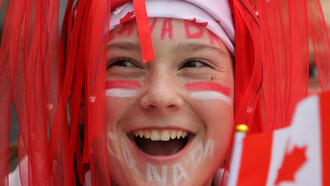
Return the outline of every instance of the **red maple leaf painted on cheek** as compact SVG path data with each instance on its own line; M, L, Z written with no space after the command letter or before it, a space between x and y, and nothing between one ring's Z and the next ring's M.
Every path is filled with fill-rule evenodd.
M306 155L306 146L300 148L298 147L294 147L294 149L290 152L286 152L281 167L278 171L277 180L276 178L275 184L278 184L284 181L296 182L295 181L294 176L298 171L304 164L307 160Z

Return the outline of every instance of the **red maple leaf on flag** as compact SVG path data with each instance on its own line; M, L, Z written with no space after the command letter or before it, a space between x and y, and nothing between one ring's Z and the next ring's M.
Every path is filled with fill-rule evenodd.
M294 147L294 149L290 152L286 152L281 167L278 171L277 180L276 178L275 184L278 184L284 181L289 181L293 182L295 181L294 176L306 161L307 160L306 155L306 146L300 148L298 147Z

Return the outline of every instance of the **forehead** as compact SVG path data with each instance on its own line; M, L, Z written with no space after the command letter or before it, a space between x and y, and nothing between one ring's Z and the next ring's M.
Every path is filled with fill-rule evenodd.
M149 18L149 27L153 41L162 41L166 42L171 41L176 42L180 42L188 40L194 40L200 42L206 42L220 48L225 48L222 42L218 37L208 30L202 25L205 23L196 23L196 21L185 20L166 18ZM121 40L135 42L139 43L138 31L137 30L136 21L134 20L118 26L110 32L110 42L115 41L119 41Z

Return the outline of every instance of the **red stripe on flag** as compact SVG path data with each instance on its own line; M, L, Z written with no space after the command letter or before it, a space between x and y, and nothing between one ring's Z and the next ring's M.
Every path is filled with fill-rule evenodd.
M248 136L244 139L243 144L242 154L239 172L238 177L237 186L265 186L267 182L269 168L271 160L272 152L272 145L273 133L261 133L259 134L255 134Z
M195 82L193 83L188 83L183 87L186 89L190 91L204 91L208 90L217 91L227 96L230 96L230 89L227 87L222 86L221 84L209 82Z
M322 157L322 181L324 186L330 186L330 117L329 113L330 107L330 92L326 92L328 93L322 94L320 96L320 100L321 128L321 137Z
M140 87L140 86L139 82L135 81L127 80L115 80L113 81L106 81L106 89L117 88L136 89Z

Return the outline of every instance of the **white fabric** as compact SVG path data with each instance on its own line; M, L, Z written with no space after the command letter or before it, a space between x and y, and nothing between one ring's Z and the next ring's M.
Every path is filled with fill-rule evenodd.
M148 17L156 17L171 18L188 20L192 20L196 19L196 23L202 23L206 22L209 24L205 27L219 37L224 43L232 54L235 55L235 49L234 45L235 41L235 34L232 15L230 7L228 0L145 0L147 13ZM126 16L130 12L134 12L134 7L132 2L128 2L112 11L111 15L110 26L110 30L111 30L120 24L120 19ZM134 14L131 16L134 17Z
M306 148L302 155L306 157L306 160L298 167L294 167L293 180L284 180L277 185L286 186L292 186L296 185L303 186L322 186L322 155L321 138L320 140L321 132L320 107L319 100L319 96L315 95L302 101L297 107L292 121L291 126L281 129L275 130L273 133L270 162L257 162L254 167L249 167L245 172L258 170L259 171L267 171L267 186L274 186L278 177L280 168L282 168L285 156L292 153L294 149L301 149ZM231 166L228 186L234 186L241 177L238 177L239 169L232 169ZM241 160L244 155L244 153L239 156L233 157L231 161L238 161L241 169L243 167L247 168ZM243 140L239 138L239 142L235 142L234 152L238 147L238 151L243 144ZM254 152L257 157L266 155L262 153L264 147L260 147L260 151ZM269 164L269 170L263 170L264 166L258 167L263 164ZM255 135L254 141L269 139L261 136L257 139ZM289 166L293 166L291 165L286 165L287 171ZM247 145L251 145L254 143L250 143ZM249 136L245 137L249 139ZM248 150L249 146L246 147ZM248 184L254 183L252 182Z
M241 160L242 156L241 157L243 145L242 140L247 135L241 132L237 132L235 133L234 146L232 156L232 160L235 160L231 162L230 169L230 178L227 185L230 186L234 186L237 184L238 176L240 165Z
M321 186L322 184L321 141L320 136L320 128L321 124L320 120L319 97L315 95L310 97L302 102L298 105L291 125L288 129L284 129L274 132L273 142L272 149L272 155L271 159L270 168L268 175L267 186L273 186L278 174L278 169L281 167L285 151L291 152L294 147L306 147L306 156L307 160L301 168L296 172L295 177L295 182L282 182L281 185L294 186L292 185L311 186L309 185L317 186Z

